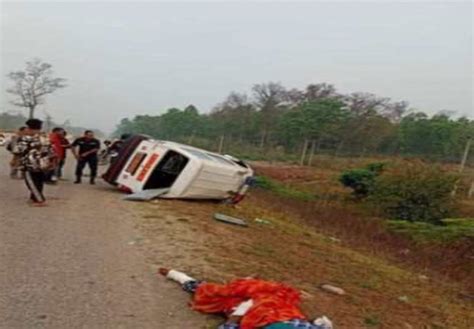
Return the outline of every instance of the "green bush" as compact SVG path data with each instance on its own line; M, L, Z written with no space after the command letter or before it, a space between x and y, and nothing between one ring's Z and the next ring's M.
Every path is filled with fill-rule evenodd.
M364 168L358 169L354 169L343 172L340 177L339 180L343 185L352 189L353 191L353 195L359 198L363 198L368 196L373 188L376 179L381 173L385 165L384 163L373 163L368 165Z
M393 220L387 221L387 226L389 230L406 235L419 242L437 242L439 243L455 241L464 238L474 239L474 218L458 218L454 219L442 219L442 225L435 225L425 222L410 222L403 220Z
M424 165L420 163L414 163L410 164L406 164L401 167L394 166L376 179L370 194L369 200L372 202L388 216L392 219L429 222L437 224L442 224L442 219L452 215L454 208L454 201L450 194L458 178L455 174L448 173L437 167Z

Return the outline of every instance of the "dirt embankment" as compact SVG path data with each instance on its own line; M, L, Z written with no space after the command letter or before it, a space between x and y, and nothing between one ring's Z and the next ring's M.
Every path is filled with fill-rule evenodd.
M388 229L387 221L382 218L377 218L370 209L365 208L363 204L357 204L349 199L349 192L342 187L338 180L342 168L353 166L353 163L335 164L327 168L315 168L281 165L277 166L260 163L256 165L257 173L273 179L293 188L314 196L313 200L301 200L297 198L289 198L266 192L257 193L260 203L266 208L278 213L283 213L288 216L301 219L304 223L325 234L331 235L343 240L345 245L360 251L376 256L389 258L393 261L407 266L418 271L428 272L430 276L436 276L441 280L452 280L462 284L469 294L474 294L474 281L472 277L474 273L474 238L466 237L449 241L442 241L434 240L421 242ZM464 199L461 203L460 213L473 215L474 203Z
M142 249L152 267L166 266L182 269L197 277L213 281L223 281L238 277L257 276L266 279L283 281L297 287L303 291L305 312L311 317L325 314L331 317L338 328L468 328L474 320L471 302L459 298L459 287L416 272L409 271L392 264L385 259L354 251L337 238L319 233L312 227L286 213L274 211L263 202L258 194L252 193L242 204L235 208L210 203L161 200L135 206L142 214L135 225L142 234L138 247ZM213 212L220 212L245 218L251 224L246 228L221 223L212 219ZM333 295L321 290L318 286L328 282L343 288L347 293L343 296ZM254 220L257 218L264 219L263 223ZM214 323L214 318L208 318L210 324Z

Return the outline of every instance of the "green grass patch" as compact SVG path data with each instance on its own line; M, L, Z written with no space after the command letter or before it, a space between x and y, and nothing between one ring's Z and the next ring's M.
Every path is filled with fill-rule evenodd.
M308 201L316 200L316 196L314 194L296 189L296 188L276 181L264 176L256 176L256 185L261 188L272 192L280 196L287 198Z
M424 222L412 222L400 220L393 220L387 221L388 228L395 232L407 235L419 242L431 242L435 241L442 242L448 242L467 237L474 238L474 218L467 218L463 219L443 219L441 225L436 225Z

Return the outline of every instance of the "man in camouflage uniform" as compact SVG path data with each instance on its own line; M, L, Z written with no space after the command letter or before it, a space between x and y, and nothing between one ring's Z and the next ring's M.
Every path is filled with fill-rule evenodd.
M54 168L55 162L55 155L48 138L41 135L42 121L38 119L29 119L26 123L27 127L22 136L18 139L17 144L18 149L21 156L20 165L21 170L24 172L24 178L27 186L30 191L30 198L34 206L45 206L45 202L46 200L43 193L44 182L46 177L45 173Z

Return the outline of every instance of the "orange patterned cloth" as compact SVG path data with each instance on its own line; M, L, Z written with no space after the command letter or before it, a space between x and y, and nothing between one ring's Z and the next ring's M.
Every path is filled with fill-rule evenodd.
M252 298L253 305L250 309L243 317L240 324L241 329L251 329L263 327L272 323L305 318L299 308L300 298L299 292L293 288L280 283L266 281L255 279L239 279L223 285L207 283L203 283L197 288L192 305L193 309L206 313L225 313L229 315L237 305Z

